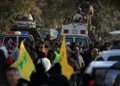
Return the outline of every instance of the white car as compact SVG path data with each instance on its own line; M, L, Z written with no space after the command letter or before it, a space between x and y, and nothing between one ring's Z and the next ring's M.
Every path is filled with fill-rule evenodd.
M88 74L92 75L94 70L103 69L109 68L110 67L116 63L118 62L116 61L94 61L92 62L91 62L85 71L86 74Z
M120 50L107 50L109 51L104 51L100 53L99 57L102 59L104 60L102 61L120 61Z
M120 74L120 70L117 69L120 68L120 66L119 64L116 68L115 66L113 71L112 68L112 67L120 62L114 61L94 61L90 63L90 64L85 71L82 77L80 82L80 86L113 86L114 83L117 76L118 75ZM110 83L112 85L107 85ZM111 75L109 74L114 73ZM110 77L112 78L109 78ZM109 81L111 82L108 82Z

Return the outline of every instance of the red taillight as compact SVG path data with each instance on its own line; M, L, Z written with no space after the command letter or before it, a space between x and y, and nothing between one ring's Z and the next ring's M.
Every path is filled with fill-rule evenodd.
M94 80L92 80L89 82L89 86L94 86Z
M85 34L85 30L80 30L80 34Z
M65 34L69 32L68 30L64 30L64 32Z

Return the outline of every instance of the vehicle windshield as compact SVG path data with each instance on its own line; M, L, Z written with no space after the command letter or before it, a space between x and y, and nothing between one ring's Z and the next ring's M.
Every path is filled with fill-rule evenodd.
M105 86L113 86L113 84L114 84L117 77L120 73L120 70L111 69L109 70L108 71L105 78Z
M95 82L95 86L104 86L104 80L107 69L101 68L97 69L95 69L94 72L94 76L93 74Z
M66 42L71 42L69 43L73 42L73 38L66 38Z
M73 38L68 38L67 36L66 40L66 44L68 42L71 42L69 43L73 42ZM60 41L64 40L63 39L63 37L61 37Z
M28 36L4 36L3 41L4 44L9 44L11 42L16 42L20 44L21 41L26 40L31 42L35 40L32 40L32 37ZM18 38L17 39L17 37L18 37Z
M108 57L108 61L120 61L120 55L116 56L112 56Z
M32 42L33 41L31 37L29 36L22 36L24 37L19 37L19 45L22 41L26 41L26 40L30 42Z
M88 47L88 40L85 38L75 38L75 42L81 43L82 45ZM66 37L66 42L73 42L74 38L72 37ZM62 40L64 38L61 38L61 42Z
M120 75L118 75L113 86L120 86Z
M6 37L8 36L4 37L3 42L4 44L8 43L9 44L11 42L16 42L17 40L17 38L15 37Z
M88 47L88 43L87 39L83 38L76 38L76 42L81 43L85 46Z

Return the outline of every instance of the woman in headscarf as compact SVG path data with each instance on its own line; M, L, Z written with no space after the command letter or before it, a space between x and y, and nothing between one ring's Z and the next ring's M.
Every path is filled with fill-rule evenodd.
M45 85L47 83L48 77L47 71L51 68L51 64L49 60L48 58L47 60L45 53L42 52L41 57L39 57L37 61L34 63L36 68L35 72L32 73L31 77L31 81L30 82L31 86L38 86Z

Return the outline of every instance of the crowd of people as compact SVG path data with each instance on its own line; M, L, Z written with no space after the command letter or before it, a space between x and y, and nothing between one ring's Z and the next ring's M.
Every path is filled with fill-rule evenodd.
M69 80L63 75L62 74L62 69L60 64L55 61L56 58L59 57L60 50L61 46L61 44L55 43L51 43L48 41L42 41L41 39L37 39L36 44L30 42L26 40L25 42L24 40L24 45L32 60L35 66L35 70L36 68L35 72L34 70L30 77L30 82L29 82L21 77L19 71L15 68L10 66L16 61L17 61L19 54L19 47L15 47L17 46L15 42L12 42L8 45L10 46L4 46L2 42L0 42L0 86L79 86L80 80L84 72L84 71L91 61L97 60L98 58L99 52L104 51L102 50L107 50L110 45L110 43L102 43L98 42L93 45L92 43L89 47L88 47L81 45L83 43L77 43L79 42L73 43L67 42L66 44L67 60L69 65L74 69L74 73L72 75L70 80ZM45 46L46 52L43 52L43 45Z

